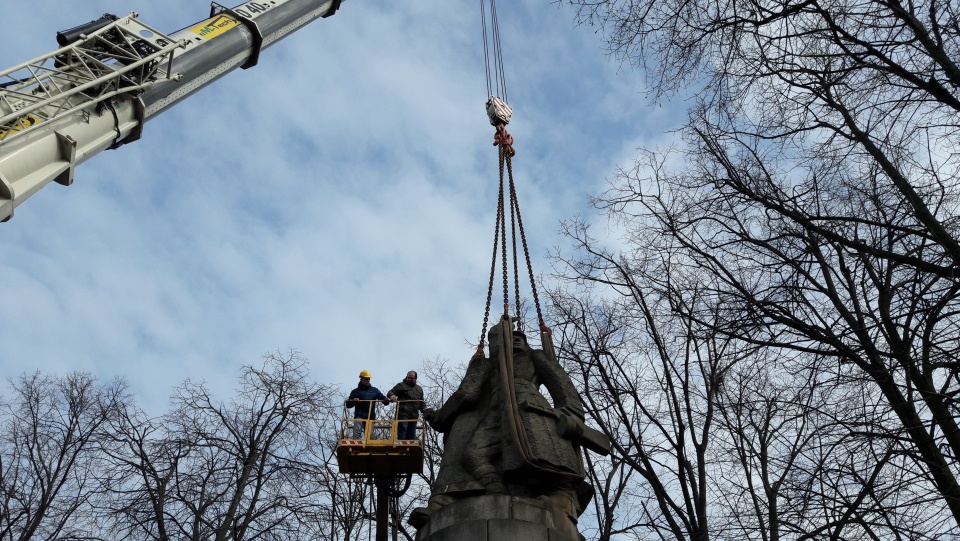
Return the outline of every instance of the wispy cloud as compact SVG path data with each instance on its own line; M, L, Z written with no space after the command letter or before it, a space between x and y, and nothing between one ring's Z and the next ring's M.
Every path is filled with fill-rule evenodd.
M106 153L79 167L73 187L49 186L18 209L13 221L0 225L0 363L7 378L28 370L89 370L104 376L123 375L147 408L163 408L171 388L187 377L231 389L237 368L269 350L295 348L311 359L316 376L351 386L360 367L374 371L374 383L387 387L428 358L466 359L482 323L496 193L496 153L483 108L485 90L478 6L443 0L383 2L347 0L336 16L318 21L264 52L256 68L231 74L147 124L142 141ZM640 77L609 62L602 54L599 35L573 25L571 13L546 0L525 0L499 6L508 85L516 116L510 127L517 139L516 174L535 266L543 268L545 252L557 242L557 222L585 209L586 196L599 190L637 134L650 129ZM13 31L0 38L0 65L5 67L54 49L54 32L111 13L137 11L145 22L169 32L204 18L208 6L201 1L91 0L83 2L11 0L4 18Z

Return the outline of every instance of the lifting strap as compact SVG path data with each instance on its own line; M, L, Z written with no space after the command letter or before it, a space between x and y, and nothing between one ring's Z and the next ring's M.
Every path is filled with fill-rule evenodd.
M574 444L573 448L577 458L578 471L574 472L556 467L542 460L535 459L527 435L519 409L519 403L516 396L516 388L514 371L512 324L511 320L507 315L500 320L499 347L499 360L501 380L502 398L504 405L504 415L507 421L508 433L521 462L525 469L549 475L553 479L574 485L582 481L585 476L580 446ZM551 359L554 363L557 359Z

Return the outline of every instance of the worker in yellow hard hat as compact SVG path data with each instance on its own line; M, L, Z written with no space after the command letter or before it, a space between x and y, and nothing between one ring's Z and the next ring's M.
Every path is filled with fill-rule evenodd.
M389 400L378 388L371 386L371 373L367 370L362 370L359 375L359 383L357 388L351 391L345 403L346 407L351 408L355 408L354 413L355 420L353 426L353 439L363 439L366 426L367 420L375 418L376 413L374 401L378 400L385 404L389 404Z

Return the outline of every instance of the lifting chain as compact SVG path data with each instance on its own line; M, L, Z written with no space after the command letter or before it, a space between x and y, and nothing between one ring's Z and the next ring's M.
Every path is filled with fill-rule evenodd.
M512 158L515 154L512 144L514 139L503 128L503 123L496 126L498 136L505 133L508 138L494 138L499 149L499 192L490 275L482 328L478 348L473 358L482 357L489 320L496 269L497 251L501 253L501 260L503 291L503 316L510 317L509 280L507 242L506 205L509 204L510 222L510 233L512 245L514 296L516 314L519 315L520 310L519 261L517 247L518 232L523 252L528 278L529 278L540 330L549 332L543 318L535 281L512 169ZM509 190L505 195L505 186ZM518 319L518 325L523 322Z

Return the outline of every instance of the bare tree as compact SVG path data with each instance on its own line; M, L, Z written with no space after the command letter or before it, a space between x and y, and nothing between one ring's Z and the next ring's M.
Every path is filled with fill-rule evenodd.
M650 532L661 538L708 540L711 527L710 495L718 395L725 373L754 350L717 333L700 333L698 328L670 315L670 302L699 302L694 298L668 299L634 281L639 276L615 260L598 254L589 264L594 273L603 266L603 281L617 291L617 298L596 298L587 290L578 295L562 289L550 291L555 317L560 331L560 355L579 380L589 416L609 435L614 449L609 472L591 469L591 481L600 491L595 500L599 523L597 540L630 533L638 538ZM687 291L696 298L696 289Z
M957 423L960 374L958 334L960 165L955 151L960 108L958 6L952 3L873 0L705 2L635 0L571 0L582 22L603 27L612 53L647 69L656 99L683 89L695 97L678 157L644 152L633 168L621 171L608 192L597 198L596 205L619 218L626 233L644 238L646 251L668 255L669 265L709 285L716 302L730 308L723 319L709 320L678 306L682 316L740 341L795 353L798 364L829 360L837 384L871 387L863 393L869 423L848 433L864 432L871 445L863 454L876 464L876 481L860 501L881 500L893 514L874 522L859 516L866 537L877 527L916 529L933 538L960 525L960 428ZM823 483L837 471L827 466L818 476Z
M114 533L125 539L143 539L166 541L177 537L179 531L175 526L177 519L176 484L182 463L199 442L198 433L187 439L169 432L159 419L152 419L134 405L129 405L120 412L115 421L113 445L109 446L111 484L113 488L108 499L102 503L100 511L104 524L113 524Z
M11 540L43 539L98 538L100 530L91 519L91 502L105 490L102 477L105 467L104 444L109 440L107 427L125 399L125 385L121 380L100 386L90 374L75 373L62 377L51 377L36 373L23 376L11 384L12 396L3 403L0 424L0 539Z
M937 539L950 529L936 505L930 506L929 482L911 466L909 449L888 437L891 414L876 389L848 380L831 359L745 341L715 330L726 309L708 302L712 297L692 277L672 274L655 265L647 275L641 261L595 251L592 258L567 261L568 276L594 286L575 290L558 288L550 292L561 341L560 354L579 381L589 416L614 440L614 455L590 468L591 480L598 492L594 500L595 528L587 532L595 539L644 538L707 539L712 537L768 540L826 538L886 538Z
M766 540L836 538L885 538L938 539L944 529L923 510L923 498L913 500L918 479L897 445L887 438L874 439L877 430L884 430L886 410L878 393L867 387L842 384L813 359L799 366L793 360L766 355L763 363L742 363L727 376L718 405L723 443L717 461L720 474L716 487L717 499L728 512L719 529L741 537Z
M340 436L343 399L339 385L317 383L310 378L306 360L294 351L264 355L262 364L242 367L237 391L226 400L217 399L207 385L188 381L174 391L172 411L159 417L150 417L125 395L122 381L100 386L90 375L76 374L63 378L34 375L21 377L0 410L0 531L1 540L54 539L209 540L354 540L371 530L375 516L373 484L340 474L335 453ZM412 508L425 505L442 450L434 432L427 430L425 474L399 480L392 489L397 495L390 514L397 533L409 541L416 535L404 522ZM440 401L454 374L443 361L435 361L437 379L429 397Z
M173 411L160 419L148 419L135 410L127 410L118 422L119 443L114 454L118 488L113 505L114 531L127 537L141 539L247 540L294 539L314 538L302 527L306 517L317 517L327 494L315 478L319 468L312 460L319 452L321 427L328 426L339 398L333 386L316 384L309 377L305 360L296 352L265 354L262 366L244 366L237 394L228 402L217 401L205 385L187 382L175 391Z

